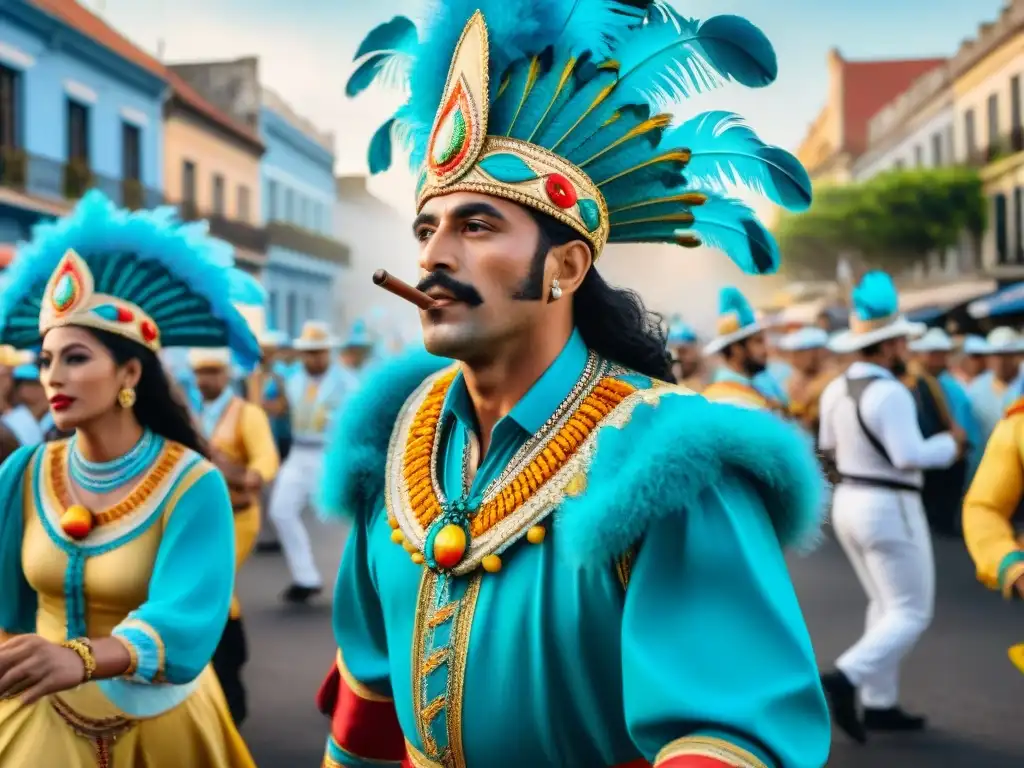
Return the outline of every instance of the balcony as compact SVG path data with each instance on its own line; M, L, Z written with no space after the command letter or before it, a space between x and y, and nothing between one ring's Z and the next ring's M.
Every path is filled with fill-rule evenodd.
M270 221L267 225L267 232L270 245L302 253L344 266L349 264L349 251L347 247L337 240L305 229L291 223L280 221Z
M194 203L183 202L178 204L183 219L188 221L207 220L209 227L209 232L212 236L231 243L238 249L236 256L240 260L255 265L262 265L269 245L268 230L254 226L246 222L221 215L200 212Z
M64 212L89 189L98 188L119 206L135 209L156 207L164 203L161 191L144 187L138 180L111 178L94 173L87 163L79 160L65 161L27 154L22 148L4 147L0 150L0 187L26 198L17 202L50 214L59 214Z
M1017 127L1006 134L991 142L985 151L984 160L980 167L980 175L986 183L994 182L1014 171L1024 162L1024 127Z

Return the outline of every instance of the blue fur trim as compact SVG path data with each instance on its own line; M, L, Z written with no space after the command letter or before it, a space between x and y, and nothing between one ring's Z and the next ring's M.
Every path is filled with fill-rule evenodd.
M678 515L706 504L706 492L729 476L749 477L757 486L783 547L807 548L817 541L823 516L825 483L811 441L799 428L765 412L708 401L697 395L666 395L657 406L640 405L624 429L603 428L600 434L597 453L589 471L586 494L567 500L556 514L558 536L569 542L565 550L576 564L606 563L639 541L654 520L671 515Z
M451 360L431 355L421 347L384 361L366 375L359 388L346 403L337 421L326 454L318 504L321 513L328 517L360 517L382 507L387 453L391 435L402 406L419 385L433 373L452 364Z
M94 189L84 196L72 213L56 221L35 226L31 242L23 245L8 272L0 302L0 342L27 349L39 344L38 319L45 284L67 250L73 249L85 260L93 274L96 292L114 295L139 306L159 326L162 346L230 347L248 369L260 359L260 347L247 322L233 305L233 290L238 290L231 272L234 262L232 247L209 236L206 222L181 223L174 208L130 212L116 207L105 195Z

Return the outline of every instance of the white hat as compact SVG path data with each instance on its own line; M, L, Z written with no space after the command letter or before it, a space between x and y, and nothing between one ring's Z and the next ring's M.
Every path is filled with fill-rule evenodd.
M976 335L968 335L964 340L962 348L962 352L967 355L987 355L991 353L991 348L985 339Z
M232 362L232 358L230 349L226 347L218 348L191 348L188 353L188 359L189 367L193 370L197 370L207 368L227 368L231 366Z
M268 349L280 349L288 346L289 342L288 336L284 331L274 330L266 330L258 335L258 340L261 348Z
M764 330L763 325L758 322L750 304L736 287L727 286L721 289L719 299L719 317L717 323L716 335L704 348L704 353L709 356L716 354L732 344L754 335Z
M878 270L865 274L852 293L853 310L850 320L850 329L837 334L830 340L829 349L839 354L853 353L890 339L913 337L923 334L928 327L923 324L911 322L898 313L898 293L889 275Z
M941 328L931 328L920 338L910 343L910 350L914 352L926 353L927 352L950 352L954 349L954 345L953 341L947 333Z
M824 348L829 344L829 334L819 327L807 326L792 332L782 337L777 346L781 351L799 351Z
M320 321L307 321L303 326L299 337L295 339L292 346L297 351L326 351L340 347L340 341L331 334L327 324Z
M1011 328L1004 326L993 329L985 339L989 354L997 355L1002 354L1015 354L1024 351L1024 343L1019 335Z

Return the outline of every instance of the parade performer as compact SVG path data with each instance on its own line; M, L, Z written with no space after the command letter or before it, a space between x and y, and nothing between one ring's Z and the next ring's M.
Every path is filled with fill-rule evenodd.
M189 358L202 399L198 417L203 433L210 447L211 458L223 475L227 484L234 513L236 573L251 555L259 534L261 519L261 490L276 476L279 460L267 415L260 407L235 394L230 385L232 355L228 348L198 348L190 351ZM245 719L247 711L246 693L241 677L241 671L248 658L246 638L237 595L232 601L229 621L213 658L213 663L235 722L240 725Z
M705 384L703 377L703 363L700 349L698 345L698 336L693 328L681 320L677 320L669 326L667 345L675 361L674 367L679 367L675 379L682 385L696 392L703 391Z
M899 664L931 622L934 600L934 564L931 540L921 501L922 470L949 467L963 452L966 437L958 426L925 439L918 425L914 398L899 378L904 374L907 339L920 334L921 328L898 314L898 294L888 274L869 271L853 291L850 329L831 340L831 348L839 354L857 353L859 359L827 386L821 398L819 449L833 452L840 480L833 497L832 520L836 535L869 598L867 622L863 636L836 661L835 669L822 677L837 725L857 741L865 741L865 730L916 730L925 726L924 718L908 714L899 707ZM863 719L857 709L857 691L864 709Z
M344 399L355 387L354 377L333 359L339 344L323 322L311 321L304 324L300 336L294 340L293 347L301 356L302 368L286 380L286 393L292 424L292 446L288 457L283 464L271 492L269 511L290 571L292 582L282 596L288 602L303 603L322 591L322 578L315 562L308 533L302 519L302 514L314 499L316 485L321 475L325 441L332 419Z
M785 382L785 387L790 414L795 418L816 438L818 433L820 396L826 386L835 376L836 372L828 357L828 333L820 328L809 326L790 332L779 341L779 349L787 353L790 359L791 371Z
M418 40L408 120L427 129L413 156L427 159L413 228L420 245L423 335L431 354L394 359L372 373L341 414L326 469L325 506L353 520L334 596L338 660L318 699L333 719L324 766L511 767L613 766L821 768L829 752L829 722L809 640L781 550L817 533L822 485L813 453L801 431L767 414L713 403L664 380L672 374L661 318L647 313L636 294L610 287L593 267L608 241L717 242L751 271L774 269L779 253L751 212L698 185L703 176L736 166L751 179L764 170L753 158L769 150L744 126L740 145L714 115L666 132L668 120L649 111L642 91L673 84L673 61L701 65L705 83L716 73L763 85L774 72L774 56L760 32L740 17L721 17L697 24L658 4L644 26L620 3L588 3L569 13L561 2L451 1L420 39L404 18L377 29L366 41L392 51L400 39ZM772 148L772 176L757 176L777 200L809 199L808 179L794 157ZM747 234L722 242L703 214Z
M365 321L357 320L352 326L347 337L341 346L339 356L341 365L358 379L366 372L368 365L373 358L375 344Z
M245 768L254 764L234 725L210 662L229 614L234 572L232 509L223 477L202 455L203 444L184 405L174 399L157 354L163 345L230 345L254 363L259 352L245 322L227 300L230 258L206 233L205 223L179 225L172 209L132 213L116 209L104 195L92 190L67 218L39 226L12 266L10 280L0 299L0 342L23 348L40 347L41 376L58 428L76 430L72 439L19 450L0 469L0 497L7 501L0 519L0 760L3 766L100 766Z
M985 370L988 356L991 351L985 339L976 335L969 335L964 337L960 346L960 353L952 369L952 375L966 388Z
M920 338L910 343L909 347L914 356L903 380L914 396L917 407L918 421L922 433L926 438L948 429L956 423L966 433L967 445L966 454L947 468L924 471L922 502L933 531L946 536L959 536L962 500L984 448L980 441L980 427L965 389L948 370L949 357L956 345L942 328L932 328Z
M717 335L704 348L705 356L721 355L723 364L715 372L703 393L708 399L751 408L781 412L786 410L785 397L776 381L767 373L768 353L763 325L758 322L750 304L739 290L730 285L720 290Z
M290 341L286 333L275 330L265 330L258 335L262 353L260 365L263 383L262 406L268 417L280 463L286 461L291 449L291 419L288 405L286 380L291 371L279 357ZM256 546L256 552L281 552L281 547L272 524L267 524L273 484L269 484L263 489L261 506L262 522Z
M1019 384L1021 355L1024 350L1024 343L1019 335L1011 328L1003 326L992 330L986 338L988 370L977 376L966 389L979 423L981 441L985 444L996 425L1006 411L1021 394Z
M11 408L0 417L0 421L14 434L22 446L35 446L44 441L46 428L43 421L49 412L49 404L40 381L39 367L34 363L28 362L15 367L12 373Z

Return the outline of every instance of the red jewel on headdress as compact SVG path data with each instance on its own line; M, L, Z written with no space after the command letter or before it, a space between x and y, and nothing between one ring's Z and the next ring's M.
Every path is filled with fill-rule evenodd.
M149 343L153 342L157 338L158 332L154 324L147 320L142 322L140 326L141 335L146 342Z
M117 307L117 318L118 322L123 322L125 323L134 321L134 313L130 310L126 308L122 307Z
M554 173L548 176L545 185L545 191L552 202L557 206L563 209L567 209L575 205L578 200L578 196L571 182L565 177L560 174Z

